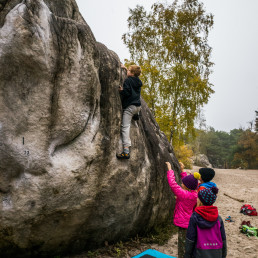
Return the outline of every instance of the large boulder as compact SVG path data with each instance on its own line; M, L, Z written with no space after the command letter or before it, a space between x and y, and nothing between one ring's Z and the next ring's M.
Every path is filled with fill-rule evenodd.
M193 161L195 166L203 167L208 168L212 168L212 166L210 162L209 161L208 157L204 154L197 154L197 155L193 157Z
M117 160L115 155L121 146L120 128L121 124L121 103L118 90L125 76L121 70L118 56L96 40L90 29L80 14L75 0L0 0L0 194L2 198L0 232L0 257L12 257L56 254L74 252L101 245L105 241L117 241L150 231L153 227L161 225L172 218L174 203L171 192L167 183L165 161L170 161L178 179L179 167L172 148L143 100L141 120L133 123L131 130L132 144L132 159L123 161Z

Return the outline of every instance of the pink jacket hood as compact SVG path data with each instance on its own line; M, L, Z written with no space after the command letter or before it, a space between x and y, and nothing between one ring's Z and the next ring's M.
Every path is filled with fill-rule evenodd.
M167 177L169 185L172 191L177 198L176 201L174 213L174 224L182 228L188 228L190 218L196 205L197 201L197 191L193 191L193 190L190 191L184 190L179 186L175 180L174 172L173 170L169 170L168 172L167 170ZM186 172L182 172L181 174L181 178L183 178L188 175L187 174Z

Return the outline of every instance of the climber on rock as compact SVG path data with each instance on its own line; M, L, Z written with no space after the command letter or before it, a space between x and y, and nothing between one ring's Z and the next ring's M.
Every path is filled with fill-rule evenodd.
M140 98L142 83L139 77L141 73L141 69L140 66L134 65L130 65L128 69L121 63L121 68L127 70L127 77L124 82L122 87L119 87L119 91L121 96L123 112L122 123L122 136L123 152L120 154L116 154L118 159L130 159L130 152L129 148L131 147L130 132L131 121L134 115L139 114L141 107L141 103Z

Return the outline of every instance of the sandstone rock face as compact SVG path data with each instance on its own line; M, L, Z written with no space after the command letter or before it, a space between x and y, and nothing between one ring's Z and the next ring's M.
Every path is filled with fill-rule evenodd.
M208 157L204 154L199 154L193 157L194 165L202 167L211 168L212 168L212 166L208 159Z
M133 122L131 130L132 144L132 155L130 160L122 161L117 160L115 155L120 149L121 103L118 90L125 76L121 71L119 58L115 53L96 41L90 29L80 14L75 0L0 0L0 193L1 197L0 250L1 257L10 257L56 254L74 252L100 245L105 241L117 241L146 232L172 218L174 203L172 194L167 183L165 161L170 161L175 171L180 171L171 147L156 122L143 100L141 119L137 122Z

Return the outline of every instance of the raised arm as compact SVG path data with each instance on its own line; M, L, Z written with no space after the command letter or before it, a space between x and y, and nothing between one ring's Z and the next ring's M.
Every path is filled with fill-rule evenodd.
M132 92L132 91L129 80L128 78L124 81L122 89L120 90L120 94L124 97L126 97L131 96Z
M175 180L174 171L172 170L168 170L167 173L167 177L169 185L173 193L178 197L182 196L183 194L184 196L184 190L179 186Z
M180 173L181 179L182 179L187 176L187 172L182 172Z
M171 189L174 194L178 197L184 197L185 195L185 190L182 189L177 183L175 179L174 171L171 168L171 166L169 162L166 162L167 168L168 168L167 175L168 182Z

